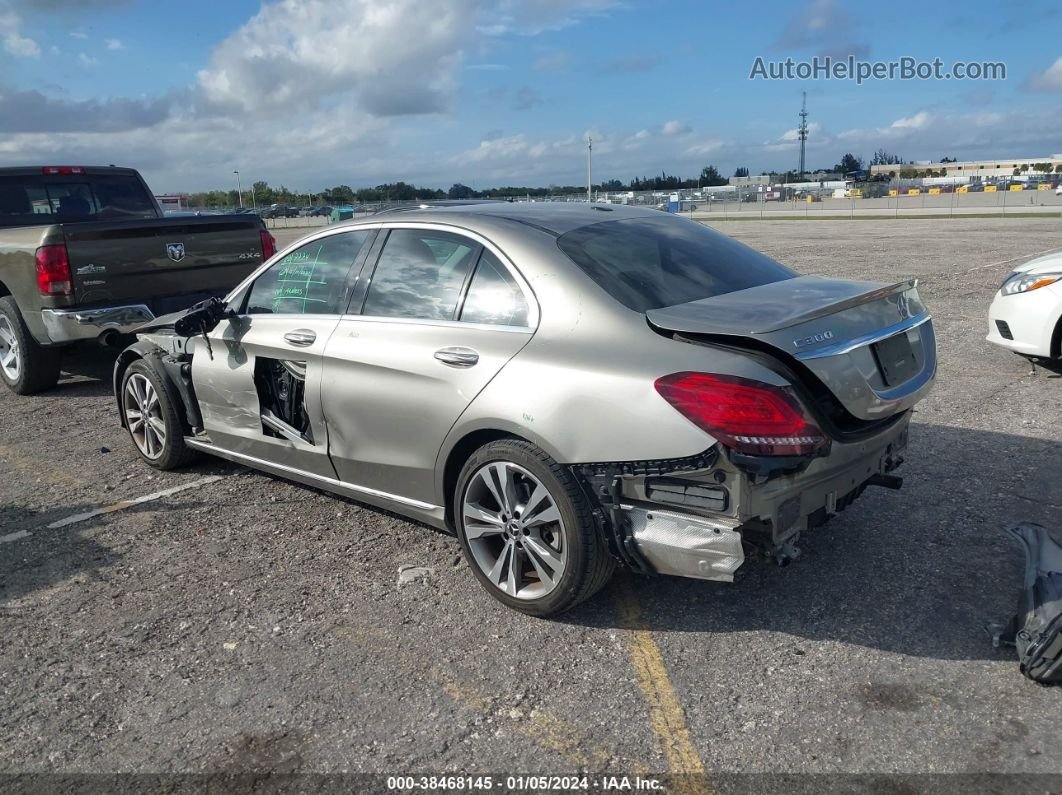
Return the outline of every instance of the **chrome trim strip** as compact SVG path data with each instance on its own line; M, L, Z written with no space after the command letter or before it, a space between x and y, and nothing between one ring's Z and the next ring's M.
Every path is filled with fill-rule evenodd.
M294 478L322 483L327 490L339 492L350 492L405 505L423 511L438 511L443 509L439 506L365 487L359 486L265 460L219 447L201 440L186 437L185 443L189 446L211 454L245 463L254 468L281 474L287 473Z
M122 333L131 333L140 326L155 319L155 316L147 306L142 304L133 304L118 306L67 310L46 308L41 310L41 317L51 342L65 342L92 339L107 331L113 330Z
M496 331L529 335L533 334L536 329L526 326L515 326L475 323L451 320L428 319L407 317L393 317L351 314L342 314L339 319L344 322L377 323L405 325L421 325L460 329L474 329L486 331Z
M858 348L879 342L895 335L918 327L931 320L931 316L925 312L910 318L899 322L865 335L821 348L796 353L795 358L802 361L846 354Z

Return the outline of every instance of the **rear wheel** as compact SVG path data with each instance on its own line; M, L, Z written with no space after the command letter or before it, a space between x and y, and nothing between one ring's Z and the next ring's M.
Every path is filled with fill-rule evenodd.
M146 361L139 360L132 363L126 371L122 381L121 404L125 425L140 456L150 465L161 470L169 470L179 468L194 458L194 451L187 447L184 440L184 427L177 413L175 404L160 377Z
M455 493L455 522L465 556L481 584L499 601L519 611L536 616L551 616L568 610L597 592L610 578L615 564L594 522L587 500L572 474L534 446L519 440L499 440L483 446L470 457L460 473Z
M28 395L54 387L59 378L61 354L59 349L42 347L33 338L29 331L13 297L6 296L0 299L0 378L12 391L22 395Z

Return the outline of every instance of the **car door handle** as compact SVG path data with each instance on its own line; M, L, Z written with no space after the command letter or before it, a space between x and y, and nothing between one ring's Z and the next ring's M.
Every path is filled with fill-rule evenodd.
M313 344L316 339L316 334L313 330L307 329L297 329L284 334L285 341L292 345L300 347L305 347Z
M475 365L479 360L479 354L475 351L471 349L462 347L449 347L438 350L434 354L434 358L445 364L456 367L470 367Z

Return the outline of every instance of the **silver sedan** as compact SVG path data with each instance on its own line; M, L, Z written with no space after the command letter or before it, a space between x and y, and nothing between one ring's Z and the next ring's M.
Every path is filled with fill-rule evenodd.
M114 383L122 423L146 463L164 470L206 452L456 532L473 572L489 593L510 607L541 617L567 610L603 587L617 564L642 572L730 581L752 547L782 563L797 557L799 536L843 509L870 484L896 488L912 408L930 389L936 366L933 325L913 283L873 284L799 276L773 260L698 223L652 210L603 205L485 203L391 211L316 232L276 254L228 296L149 323L115 364Z

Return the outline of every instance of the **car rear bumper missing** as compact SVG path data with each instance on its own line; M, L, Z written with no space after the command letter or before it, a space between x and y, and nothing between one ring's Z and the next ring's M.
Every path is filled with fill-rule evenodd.
M627 533L640 555L656 573L730 582L745 559L745 548L756 546L780 562L788 562L798 553L792 546L802 531L821 524L851 504L869 484L897 488L902 481L888 474L900 464L906 446L910 416L908 412L882 431L858 442L834 443L829 455L813 459L802 471L765 478L743 471L723 455L698 471L678 472L624 478L621 511ZM706 509L714 503L720 510Z

